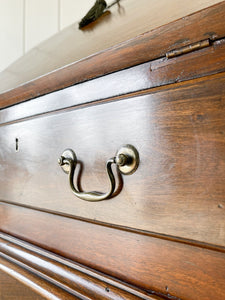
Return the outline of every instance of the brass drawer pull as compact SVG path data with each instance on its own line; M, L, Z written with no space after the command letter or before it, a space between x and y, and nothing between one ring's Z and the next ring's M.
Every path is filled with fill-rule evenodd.
M108 160L106 164L106 167L110 182L110 189L107 193L95 192L96 191L86 192L81 191L74 186L74 174L77 162L76 156L73 150L69 149L66 149L58 160L59 164L65 173L69 174L69 183L73 193L79 198L83 200L90 201L101 201L106 199L110 197L113 193L115 189L115 178L111 166L114 162L117 165L119 172L125 175L129 175L135 172L138 166L139 162L139 156L137 150L133 146L129 145L122 146L117 152L116 156Z

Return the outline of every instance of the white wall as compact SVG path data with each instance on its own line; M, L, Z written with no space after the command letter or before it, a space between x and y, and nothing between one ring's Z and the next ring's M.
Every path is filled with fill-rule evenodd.
M95 0L15 0L0 0L0 72L6 68L14 61L41 42L59 31L75 22L80 20L95 2Z
M0 0L0 71L2 70L24 53L23 48L23 0Z

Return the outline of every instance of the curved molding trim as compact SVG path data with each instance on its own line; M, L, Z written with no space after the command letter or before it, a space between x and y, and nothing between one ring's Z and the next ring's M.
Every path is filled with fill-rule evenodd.
M75 264L55 255L17 239L4 234L0 234L0 269L27 285L32 289L48 299L116 299L128 299L132 300L143 299L147 300L162 299L157 296L149 295L147 293L143 292L107 277L79 265Z

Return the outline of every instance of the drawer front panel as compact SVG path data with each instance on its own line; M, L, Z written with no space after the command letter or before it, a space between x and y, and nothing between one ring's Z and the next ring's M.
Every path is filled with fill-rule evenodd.
M52 115L38 117L0 127L1 148L0 153L1 166L0 191L0 199L38 208L109 223L225 246L224 236L225 232L225 197L225 122L224 113L225 75L222 74L157 90L142 96L82 108L78 107ZM91 203L83 201L75 197L70 190L67 176L63 173L57 162L64 149L71 148L75 151L79 162L78 169L83 168L78 181L84 191L107 191L109 187L104 163L124 144L132 144L138 150L140 157L140 165L134 174L124 177L118 188L118 195L106 201Z

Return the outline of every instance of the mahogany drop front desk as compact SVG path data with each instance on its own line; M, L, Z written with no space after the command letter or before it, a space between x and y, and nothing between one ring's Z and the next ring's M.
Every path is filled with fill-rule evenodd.
M37 298L58 299L152 299L225 300L225 1L196 13L151 31L7 91L0 94L0 200L0 264L2 272L30 288ZM106 200L93 202L82 200L74 195L69 184L69 178L59 164L71 171L74 165L70 152L61 156L65 149L73 149L77 158L77 165L70 184L83 196L82 191L98 191L104 193L110 192L110 183L105 164L111 165L115 180L115 190L112 182L112 193ZM122 175L111 159L122 146L129 144L138 151L139 163L131 175ZM131 156L127 154L116 158L117 163L131 165Z

